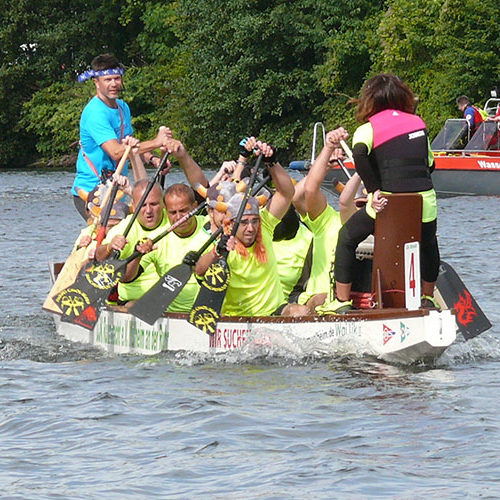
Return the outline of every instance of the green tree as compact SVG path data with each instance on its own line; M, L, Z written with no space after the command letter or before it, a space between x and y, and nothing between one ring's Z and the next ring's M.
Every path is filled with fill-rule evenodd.
M389 8L379 27L379 31L382 48L374 69L381 71L393 71L407 81L420 98L418 111L426 121L432 136L438 132L448 117L459 117L454 98L464 93L479 104L483 104L488 96L490 88L497 83L500 66L500 40L498 36L499 3L493 0L447 0L439 3L434 0L391 0Z
M0 67L0 165L21 165L32 159L35 154L35 142L20 120L23 105L38 91L46 88L53 83L73 80L78 72L87 67L91 59L98 53L110 51L125 60L126 48L135 35L134 28L124 29L118 22L121 7L119 0L78 0L70 2L59 0L49 0L42 2L31 0L6 0L0 11L0 45L2 52Z
M181 96L186 124L186 140L196 154L208 155L210 164L235 155L237 141L246 134L256 134L276 144L281 150L283 161L302 153L310 147L312 124L324 118L325 90L331 96L340 95L345 89L343 82L327 83L329 67L319 70L325 63L325 53L336 54L335 40L342 40L341 34L347 32L353 16L365 17L364 7L370 12L378 10L367 1L357 10L355 1L340 4L324 1L301 0L292 2L275 0L270 2L246 0L203 2L192 0L178 0L176 34L182 42L180 56L187 74L178 81L177 95ZM354 39L343 46L344 54L335 65L341 72L348 53L358 41ZM346 87L352 89L357 88L355 83L366 70L364 63L351 77ZM367 52L363 45L361 52Z

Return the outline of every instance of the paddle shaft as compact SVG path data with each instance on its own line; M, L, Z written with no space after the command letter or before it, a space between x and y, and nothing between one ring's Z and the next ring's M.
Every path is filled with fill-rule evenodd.
M118 191L119 186L117 180L114 180L112 187L108 189L101 203L101 217L100 224L101 226L96 237L97 246L101 245L106 233L106 227L108 223L113 205ZM132 145L127 145L123 155L115 171L116 176L120 176L132 148Z
M252 188L256 181L257 177L257 173L260 167L263 157L262 152L258 157L255 165L250 177L250 179L237 214L234 223L231 233L232 236L235 236L239 227L248 200L252 194Z
M139 213L147 198L152 189L160 174L161 170L163 170L166 162L170 153L166 152L163 156L159 165L153 177L148 184L139 202L135 208L133 215L130 220L123 234L125 238L128 234Z

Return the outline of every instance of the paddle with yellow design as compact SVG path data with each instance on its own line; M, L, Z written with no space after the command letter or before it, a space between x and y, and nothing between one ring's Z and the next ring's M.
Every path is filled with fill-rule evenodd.
M136 250L128 258L123 260L112 258L99 262L91 262L81 271L74 284L59 292L53 299L63 312L61 320L79 325L92 330L102 309L106 304L106 300L110 291L120 280L125 273L127 264L143 254ZM154 244L181 225L201 209L197 207L156 236L152 241Z
M75 323L91 330L96 323L100 311L105 304L110 291L116 285L123 275L127 264L140 255L138 252L134 252L127 260L118 260L119 253L115 252L112 257L101 262L93 261L89 262L82 267L73 284L57 291L51 298L57 305L62 312L61 321ZM154 175L148 184L123 234L126 237L137 217L144 203L165 166L169 154L167 151L163 156L159 165ZM165 232L161 236L169 233Z
M220 315L230 278L230 270L227 261L228 252L226 250L221 257L210 265L206 272L199 292L188 320L194 326L209 334L214 334L216 329L216 325ZM231 236L235 236L239 226L248 201L252 193L252 190L257 178L257 173L263 158L263 154L258 156L245 192L231 231Z
M183 263L177 265L167 271L154 286L141 297L128 311L136 317L152 325L156 320L162 316L165 311L176 298L191 277L193 265L205 251L218 237L222 231L221 226L204 244L197 252L187 254ZM228 284L223 272L218 269L211 269L207 270L206 278L214 283ZM266 176L252 192L252 195L256 194L269 182L270 177Z

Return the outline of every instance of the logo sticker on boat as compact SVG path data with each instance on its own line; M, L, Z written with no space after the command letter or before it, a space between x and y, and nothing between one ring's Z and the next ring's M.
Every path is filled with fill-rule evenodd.
M410 334L410 328L402 322L400 322L401 337L401 343L405 341L407 339Z
M384 345L397 333L394 331L390 328L387 325L383 324L383 343Z
M122 272L116 272L115 267L109 264L96 264L98 265L93 265L87 269L85 276L90 285L101 290L106 290L110 289L117 284L122 275Z

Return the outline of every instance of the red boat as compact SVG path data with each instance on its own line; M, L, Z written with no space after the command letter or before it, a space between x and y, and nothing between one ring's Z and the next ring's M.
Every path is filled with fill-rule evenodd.
M432 175L433 183L437 193L443 196L458 195L500 195L500 122L486 121L481 124L475 134L471 136L469 125L465 119L449 119L431 144L435 159L435 169ZM493 98L488 100L484 108L489 116L495 116L498 111L500 103L500 98Z
M435 157L435 169L432 175L432 180L438 196L477 195L500 195L500 122L484 121L472 136L468 122L464 119L448 119L443 128L431 143L431 148ZM336 180L343 182L347 181L346 173L338 166L329 171L325 180L324 187L333 192ZM324 142L325 132L321 123L316 123L314 131L313 148L311 160L291 162L290 168L300 170L307 170L314 161L318 126L321 127ZM500 98L494 97L486 102L484 109L491 117L495 116L500 108ZM345 165L351 175L354 171L352 163L346 160Z

